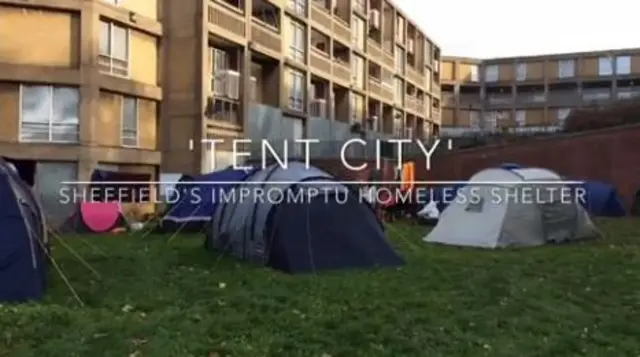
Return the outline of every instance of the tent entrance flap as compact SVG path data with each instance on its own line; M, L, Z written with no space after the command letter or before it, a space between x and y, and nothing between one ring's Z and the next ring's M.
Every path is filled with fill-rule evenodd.
M345 191L345 197L318 196L303 203L285 202L275 207L270 213L264 233L267 238L267 265L276 269L292 273L300 273L339 269L366 268L377 266L397 266L405 264L403 259L395 253L386 240L382 229L375 214L354 195L350 191Z

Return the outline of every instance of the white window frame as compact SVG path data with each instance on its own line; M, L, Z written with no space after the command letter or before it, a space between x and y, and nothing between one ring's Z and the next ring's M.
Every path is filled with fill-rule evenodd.
M291 19L289 22L290 32L291 32L289 44L289 49L288 54L289 58L295 61L299 62L304 63L306 59L306 29L305 25Z
M470 81L474 82L478 82L479 80L479 76L478 65L470 65Z
M393 81L394 101L395 102L399 104L404 105L404 99L405 87L404 89L405 84L403 80L402 79L398 77L394 77Z
M515 113L515 122L517 127L525 127L526 125L526 111L524 110L517 110Z
M364 75L365 59L357 54L352 54L353 57L351 63L352 77L352 81L355 86L359 89L364 89L365 85L365 73Z
M395 28L396 32L396 36L395 37L397 42L403 44L405 43L406 27L406 21L403 17L399 16L396 16L396 24Z
M576 76L576 60L574 59L565 59L563 60L558 60L557 64L558 66L558 78L572 78Z
M351 123L362 123L364 119L364 115L363 111L364 105L364 98L362 95L355 93L350 93L350 117Z
M215 47L209 46L209 54L211 62L211 68L209 68L210 74L210 93L215 95L222 96L226 95L225 91L224 86L220 86L216 89L216 82L217 84L220 77L220 72L222 72L230 69L230 58L228 53L222 50ZM221 81L220 84L224 84ZM217 60L221 59L221 61Z
M79 143L80 127L80 103L81 101L79 88L75 87L44 85L37 85L29 86L21 84L19 88L19 119L18 134L19 142L30 143ZM29 121L28 118L25 118L23 106L25 87L39 87L46 88L50 99L47 122ZM77 110L76 115L78 119L76 123L59 123L54 121L54 112L56 100L54 95L56 88L72 89L76 90L77 96ZM46 125L48 129L48 138L45 140L23 138L23 124L35 126L42 126ZM71 140L65 140L55 139L53 129L56 127L66 127L74 129L75 127L75 139Z
M288 69L288 73L290 82L290 91L288 97L288 107L293 110L301 112L305 110L305 74L300 71L292 69Z
M120 129L121 146L124 147L134 148L138 148L140 143L140 120L139 109L140 107L138 98L126 96L123 96L121 102L121 114ZM130 129L125 128L125 123L126 119L125 112L125 101L132 100L134 104L135 112L135 132L131 136ZM129 143L128 140L132 140Z
M395 67L396 71L400 73L404 73L405 69L406 56L406 52L401 48L398 46L396 46L395 53L394 58L395 56Z
M103 53L99 53L99 61L101 65L107 67L106 70L100 67L100 72L103 73L118 77L129 78L131 74L131 62L132 58L131 49L131 30L124 26L119 25L113 22L100 20L100 26L107 24L109 31L109 42L108 46L109 46L108 54ZM125 30L126 36L125 35L126 43L125 45L126 49L126 59L114 58L113 54L114 42L114 34L116 27ZM114 64L119 62L126 62L124 67L113 66ZM125 72L124 74L119 73L115 70L121 70Z
M519 81L523 81L527 79L527 63L518 63L516 69L516 80Z
M614 71L613 64L613 58L610 56L603 56L598 58L598 75L601 76L609 76L613 75Z
M304 16L306 16L306 15L308 4L307 0L289 0L288 5L289 3L288 8L294 13Z
M497 82L499 79L499 66L497 65L486 65L484 69L484 81L487 82Z
M615 58L615 73L619 75L627 75L631 73L631 56L627 55L620 55ZM622 72L621 68L623 68Z
M364 20L357 16L352 16L352 22L351 37L352 43L357 50L363 51L365 50L366 34L366 25Z

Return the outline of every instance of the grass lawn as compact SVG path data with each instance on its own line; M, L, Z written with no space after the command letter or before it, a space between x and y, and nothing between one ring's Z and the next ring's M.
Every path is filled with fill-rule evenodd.
M81 308L57 272L46 301L41 304L0 307L0 356L32 357L116 356L120 357L325 356L462 357L591 356L606 357L639 356L640 342L640 220L599 221L607 237L602 241L522 250L484 251L422 244L424 229L400 224L389 228L393 242L409 261L405 268L363 272L348 271L306 276L291 276L225 258L217 258L204 250L200 238L182 237L168 242L167 237L70 237L66 240L101 276L100 281L59 243L54 250L56 260L86 305Z

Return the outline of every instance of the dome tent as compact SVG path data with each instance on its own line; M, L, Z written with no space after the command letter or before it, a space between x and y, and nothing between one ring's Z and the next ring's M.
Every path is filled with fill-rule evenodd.
M22 302L30 300L39 300L44 296L47 282L49 246L45 217L41 207L32 190L3 159L0 159L0 204L0 225L2 229L0 236L0 302Z
M474 175L466 186L460 189L459 196L467 198L452 202L441 214L439 222L424 240L430 242L464 246L491 248L511 246L534 246L552 242L564 242L597 236L595 227L581 204L574 199L567 200L558 194L553 194L547 188L571 188L564 184L560 176L549 170L537 168L511 169L491 168L480 171ZM526 191L535 192L534 198L524 200Z
M300 273L334 269L363 268L404 265L404 261L393 249L387 241L381 223L370 206L356 192L341 184L331 175L315 167L307 167L301 162L292 162L286 169L273 165L253 173L234 188L235 199L225 201L216 207L207 237L206 246L210 249L218 249L244 260L264 265L290 273ZM303 200L289 198L298 193L303 194ZM314 197L310 190L325 192ZM242 192L250 192L249 197L239 198ZM268 194L259 199L259 191ZM277 194L288 195L278 199Z

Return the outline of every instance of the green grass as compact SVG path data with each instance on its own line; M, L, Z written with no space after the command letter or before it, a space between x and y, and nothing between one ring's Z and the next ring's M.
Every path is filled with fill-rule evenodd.
M53 251L57 261L86 306L81 308L57 273L47 300L40 304L0 307L0 356L34 357L113 356L151 357L224 356L324 356L367 357L386 356L451 357L602 356L609 357L638 356L640 342L640 223L623 220L598 222L607 235L603 241L519 250L485 251L422 244L424 229L400 224L389 228L393 241L409 262L405 268L363 272L337 272L305 276L291 276L212 255L203 249L201 238L183 237L168 242L166 237L70 237L66 240L102 276L100 281L59 243ZM90 241L100 252L83 242Z

